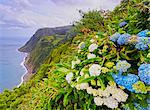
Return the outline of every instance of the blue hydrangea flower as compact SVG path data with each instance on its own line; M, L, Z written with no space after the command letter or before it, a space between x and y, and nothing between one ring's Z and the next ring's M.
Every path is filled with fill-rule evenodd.
M139 37L138 42L135 46L135 48L139 50L143 50L143 51L148 49L149 47L150 42L150 38L142 38L144 37L140 38Z
M117 42L119 45L123 45L128 43L128 39L132 36L131 35L126 33L127 34L123 34L118 38Z
M147 37L148 34L146 34L150 31L148 29L143 31L142 31L137 34L139 37Z
M111 37L110 35L110 40L114 42L116 42L121 35L122 34L117 33L113 34Z
M144 64L140 65L140 67L138 69L138 75L140 78L140 80L144 82L148 85L150 85L150 64Z
M118 74L112 74L112 78L113 77L115 82L119 85L124 87L128 90L132 92L136 92L135 91L132 87L132 85L138 81L139 81L139 77L138 76L133 74L129 74L126 76L125 76Z
M127 25L128 23L124 21L125 22L121 22L119 25L120 28L121 26L121 28Z

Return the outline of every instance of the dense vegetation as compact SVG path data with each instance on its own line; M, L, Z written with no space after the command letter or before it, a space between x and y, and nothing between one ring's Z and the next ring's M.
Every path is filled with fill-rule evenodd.
M33 72L35 72L40 66L41 65L46 61L50 61L49 62L53 59L51 58L55 56L51 55L53 50L59 45L63 43L68 42L66 41L70 39L66 39L66 35L54 35L52 36L46 36L41 38L37 43L35 47L30 53L30 55L27 61L27 64L31 64L32 66Z
M78 32L76 37L70 39L66 42L58 46L51 51L50 50L53 42L55 44L61 40L61 36L59 41L51 42L56 36L45 37L38 42L39 47L37 46L38 49L33 52L33 63L37 59L41 59L34 63L38 64L42 62L45 55L46 59L42 64L37 73L33 76L29 82L23 84L18 88L14 88L12 91L6 90L0 95L0 109L3 110L48 110L65 109L70 110L77 109L92 110L96 109L101 110L107 110L112 109L106 105L98 106L95 103L93 95L87 93L86 90L78 90L82 87L76 87L76 80L81 70L85 73L88 73L87 67L94 63L99 64L106 68L104 69L106 73L104 73L98 78L102 79L97 84L97 79L88 76L87 79L79 78L79 82L86 82L94 88L100 87L104 90L108 85L115 85L122 90L127 94L128 94L128 98L126 102L121 102L115 110L119 109L138 110L147 109L148 104L147 100L149 97L148 93L149 87L146 81L140 81L141 89L137 89L139 93L133 92L128 86L118 83L115 79L118 71L112 68L111 63L113 66L121 60L125 60L127 65L127 70L122 72L120 77L124 77L130 72L131 74L138 75L137 69L144 63L149 64L150 62L150 57L148 56L150 52L149 47L147 49L147 42L145 45L143 50L137 46L132 45L121 45L120 41L114 41L111 37L116 39L116 34L115 33L123 34L127 33L131 35L137 34L143 30L150 29L149 25L150 21L149 19L150 13L149 7L150 3L142 0L125 0L111 12L97 11L91 11L88 13L82 13L83 18L78 22L75 25L74 31ZM87 59L88 51L89 46L93 43L90 42L96 43L102 51L101 53L97 50L90 52L99 57L91 59ZM72 72L76 75L68 83L65 78L68 73ZM148 38L150 33L146 32L144 35ZM42 58L36 54L41 52ZM138 42L133 42L131 43L135 44ZM72 68L72 63L75 64ZM137 87L136 85L133 87Z

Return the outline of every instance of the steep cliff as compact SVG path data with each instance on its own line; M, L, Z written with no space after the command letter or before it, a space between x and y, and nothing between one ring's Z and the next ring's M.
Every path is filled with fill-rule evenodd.
M43 28L36 31L35 33L25 45L18 50L22 52L28 53L28 58L26 58L26 62L25 64L27 68L29 73L35 73L40 66L42 64L46 61L44 60L51 60L51 54L53 50L54 49L59 45L64 43L66 42L74 36L75 36L75 33L72 32L72 26L62 26L64 27L48 28Z
M38 29L35 33L25 45L19 49L19 51L28 53L31 52L34 48L36 44L42 37L56 35L56 34L61 35L65 35L69 32L72 27L71 24L70 26L66 26L51 28L44 28Z

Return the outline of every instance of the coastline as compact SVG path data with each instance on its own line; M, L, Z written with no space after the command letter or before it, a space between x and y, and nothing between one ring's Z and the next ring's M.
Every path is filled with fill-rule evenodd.
M24 81L24 77L28 72L28 71L24 64L25 62L26 56L27 58L27 53L25 53L25 58L24 56L23 60L20 65L25 69L25 73L21 76L21 80L20 84L17 85L17 87L20 87Z
M29 54L27 53L23 53L25 54L25 58L24 56L23 60L20 65L25 69L25 73L21 76L21 80L20 84L17 85L17 87L20 87L23 83L28 81L31 77L32 75L32 71L31 73L32 69L33 68L29 67L29 64L28 66L27 62L29 58Z

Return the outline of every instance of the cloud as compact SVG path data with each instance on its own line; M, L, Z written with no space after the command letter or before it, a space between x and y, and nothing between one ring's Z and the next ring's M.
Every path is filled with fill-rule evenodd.
M0 27L5 28L33 28L52 27L66 25L67 25L80 18L79 15L78 10L82 9L80 10L86 11L92 9L108 9L112 10L118 3L119 5L120 0L43 0L45 1L39 0L1 0L0 5Z

